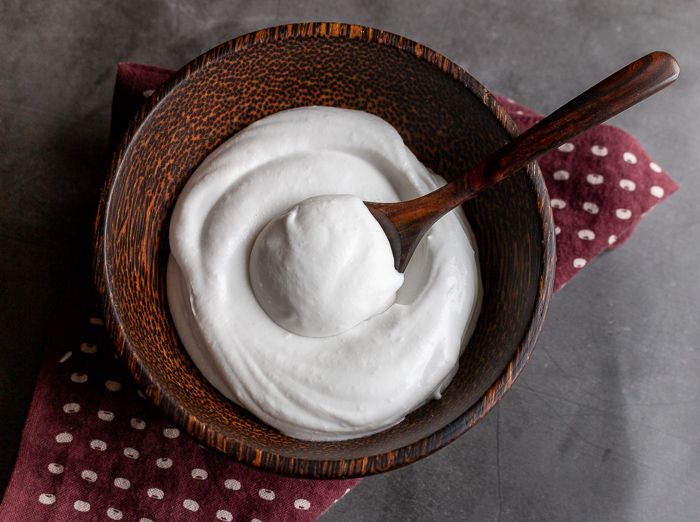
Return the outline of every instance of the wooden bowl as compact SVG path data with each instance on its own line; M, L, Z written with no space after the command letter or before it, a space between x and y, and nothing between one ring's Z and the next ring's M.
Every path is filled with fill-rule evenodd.
M551 210L543 178L535 163L467 203L464 209L477 237L485 300L477 328L460 362L459 372L440 400L429 402L406 417L400 424L371 436L339 442L309 442L286 437L223 397L197 370L180 342L167 307L165 278L168 255L168 221L177 197L189 176L210 152L245 126L274 112L299 106L322 105L359 109L375 114L394 125L421 162L448 179L459 175L520 131L489 92L467 73L442 56L421 45L386 32L352 25L316 23L277 27L250 34L218 46L187 65L153 95L133 121L114 156L101 201L96 231L95 276L108 329L128 368L147 396L192 437L236 460L267 471L306 478L350 478L383 472L411 463L442 448L474 426L503 396L525 365L537 339L549 303L554 275L555 247Z

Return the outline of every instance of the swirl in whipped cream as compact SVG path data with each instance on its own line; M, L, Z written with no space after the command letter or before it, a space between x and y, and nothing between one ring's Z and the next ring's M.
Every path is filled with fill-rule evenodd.
M460 208L441 219L421 242L403 277L393 269L393 257L386 237L372 233L353 208L372 217L360 201L386 202L413 199L445 183L418 162L391 125L368 113L324 107L311 107L280 112L254 123L217 148L193 174L178 199L170 225L171 256L168 268L168 301L182 343L205 377L224 395L289 436L309 440L338 440L368 435L399 423L406 414L442 392L456 372L459 357L473 330L480 306L481 294L477 258L471 232ZM314 197L322 207L319 215L298 204ZM320 255L336 253L344 250L336 260L304 258L305 252ZM273 221L271 227L252 253L259 235ZM326 244L327 232L344 239ZM281 259L290 265L280 269Z

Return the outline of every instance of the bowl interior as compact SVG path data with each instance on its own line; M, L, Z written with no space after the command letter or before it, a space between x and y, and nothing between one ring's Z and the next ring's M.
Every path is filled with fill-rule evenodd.
M169 314L165 289L169 218L176 199L186 180L213 149L250 123L277 111L307 105L326 105L362 110L381 116L400 132L408 146L425 165L448 179L458 176L517 132L511 120L475 80L446 59L417 44L381 31L339 24L304 24L261 31L221 45L188 65L154 96L132 124L115 156L101 204L96 243L96 282L103 300L106 323L118 348L141 387L175 422L200 441L239 460L270 471L307 477L339 478L381 472L414 461L444 446L475 424L509 388L532 350L549 300L553 275L554 243L546 189L535 164L475 198L464 207L477 238L484 288L483 309L474 335L461 360L459 372L441 400L426 404L396 426L372 436L341 442L307 442L286 437L227 400L203 378L180 343Z

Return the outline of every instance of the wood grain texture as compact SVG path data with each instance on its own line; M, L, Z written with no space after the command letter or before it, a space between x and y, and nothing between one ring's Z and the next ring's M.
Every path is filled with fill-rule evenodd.
M280 110L309 105L324 105L363 110L377 115L394 125L421 162L451 181L518 134L516 126L492 96L471 76L442 56L414 42L385 32L351 25L316 23L285 26L261 31L227 42L189 63L153 95L129 127L116 152L102 193L95 235L95 282L102 302L106 325L118 350L146 395L193 437L239 461L267 471L307 478L349 478L384 472L415 461L445 446L477 423L508 390L524 366L537 340L551 295L555 257L553 225L547 192L538 166L534 163L463 206L476 234L484 287L484 303L477 329L460 362L460 370L441 400L425 404L396 426L372 436L340 442L309 442L286 437L223 397L202 377L179 341L168 310L165 288L169 217L181 188L203 159L219 145L252 122Z
M440 218L480 192L491 187L547 153L638 103L673 83L679 77L680 69L676 59L664 52L653 52L633 62L584 92L480 162L464 175L430 193L412 200L395 203L364 202L386 234L394 255L396 270L403 273L422 238Z

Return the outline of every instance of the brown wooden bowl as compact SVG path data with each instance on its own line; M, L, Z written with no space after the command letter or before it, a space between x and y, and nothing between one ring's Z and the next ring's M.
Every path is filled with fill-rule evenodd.
M182 347L169 314L165 288L169 218L177 196L190 175L210 152L245 126L272 113L297 106L323 105L370 111L392 124L423 163L447 179L457 176L520 132L492 95L472 77L444 57L419 44L382 31L352 25L315 23L279 27L252 33L216 47L184 67L148 101L131 124L115 154L101 200L96 230L95 279L102 302L106 324L119 352L147 396L192 437L241 462L267 471L307 478L348 478L380 473L411 463L440 449L473 427L505 394L526 363L538 337L550 299L554 273L555 247L551 210L543 178L535 163L467 203L464 209L477 237L484 288L483 308L476 330L460 362L459 372L440 400L424 404L398 425L369 437L337 442L307 442L282 435L224 397L206 381Z

